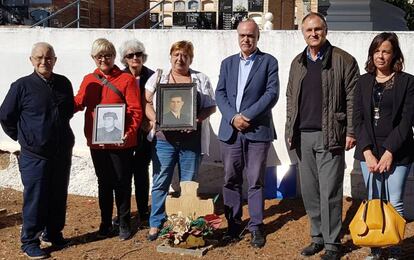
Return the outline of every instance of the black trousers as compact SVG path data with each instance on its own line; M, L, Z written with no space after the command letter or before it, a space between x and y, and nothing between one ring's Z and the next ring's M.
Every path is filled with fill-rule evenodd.
M135 147L133 156L132 161L132 173L134 178L135 194L138 212L141 218L145 217L148 218L149 212L148 204L149 198L149 167L151 159L151 143L147 140L145 135L141 133L140 135L139 146Z
M130 164L133 151L131 147L126 149L91 149L91 155L98 181L98 188L99 204L101 212L101 225L108 227L112 225L113 195L115 192L115 201L120 222L120 226L125 227L130 227L130 218L131 182L132 176L130 168Z
M55 154L53 158L45 159L41 159L33 156L22 151L19 160L19 168L24 189L23 194L23 223L21 235L22 249L24 252L28 247L39 246L39 236L43 231L48 239L52 241L62 238L62 231L65 225L66 209L69 179L71 165L72 149L70 148Z

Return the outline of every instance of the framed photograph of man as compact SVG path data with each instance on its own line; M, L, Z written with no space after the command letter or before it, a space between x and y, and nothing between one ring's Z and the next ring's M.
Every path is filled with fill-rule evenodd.
M96 106L95 110L95 114L93 126L92 144L112 144L123 143L122 139L124 135L125 115L125 104L102 104Z
M196 122L197 94L196 83L186 83L180 84L174 83L176 84L157 84L157 122L158 122L157 126L159 130L167 131L170 130L196 130L197 126Z

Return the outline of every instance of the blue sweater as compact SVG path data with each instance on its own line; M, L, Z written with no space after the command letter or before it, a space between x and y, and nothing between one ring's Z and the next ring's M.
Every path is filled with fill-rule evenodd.
M56 74L52 74L51 80L47 82L35 72L30 75L21 78L12 84L0 108L0 122L5 133L13 139L19 142L22 152L31 154L33 156L41 158L49 158L63 150L71 149L74 144L74 136L69 124L69 120L73 117L74 109L73 91L71 83L66 77Z

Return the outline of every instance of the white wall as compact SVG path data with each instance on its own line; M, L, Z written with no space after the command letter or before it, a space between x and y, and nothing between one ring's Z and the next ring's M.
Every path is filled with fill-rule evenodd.
M118 48L123 41L133 38L141 40L147 48L148 58L146 65L152 69L169 67L169 49L172 43L179 40L191 40L195 47L195 53L192 68L203 72L209 76L214 86L217 84L221 60L230 55L238 52L237 35L236 31L167 30L75 29L17 29L0 29L0 56L3 64L0 71L0 102L4 99L10 84L18 78L31 73L33 69L29 61L31 46L37 41L46 41L53 45L58 58L54 71L67 76L71 81L76 94L83 76L95 69L94 63L89 54L91 45L96 38L104 37L110 40ZM275 142L268 161L269 165L282 165L284 169L291 163L285 144L284 135L285 111L286 104L285 93L290 63L295 56L304 49L305 44L300 31L262 31L258 45L260 49L273 55L279 60L280 98L273 110L275 126L279 138ZM362 73L366 58L369 44L377 32L342 32L328 32L328 38L332 44L340 47L351 53L357 59ZM84 158L87 154L86 141L83 134L83 112L76 114L71 123L76 136L75 158ZM414 49L409 47L414 41L414 33L406 32L399 32L400 42L406 61L406 71L414 75ZM0 130L0 149L13 149L19 147ZM212 152L208 162L220 160L217 142L213 137ZM214 134L216 134L221 116L219 112L212 116L211 123ZM347 153L347 173L351 171L353 151ZM74 163L75 168L71 171L82 170L84 166ZM0 186L7 185L8 177L5 185L1 180L4 176L0 176ZM84 193L73 187L76 193ZM117 58L117 64L121 65ZM79 171L79 175L85 174Z

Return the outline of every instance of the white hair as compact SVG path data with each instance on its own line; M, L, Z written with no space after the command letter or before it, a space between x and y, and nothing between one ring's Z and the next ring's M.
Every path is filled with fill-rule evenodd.
M54 56L55 56L55 52L53 46L46 42L39 42L35 43L32 47L31 52L31 55L32 57L37 48L44 47L51 51L53 55Z
M123 65L127 66L127 63L125 57L127 55L127 51L140 52L144 53L143 54L142 59L143 57L143 63L145 63L147 59L148 56L145 51L145 48L142 42L136 39L131 39L133 40L128 40L122 43L119 49L120 57L120 61Z

